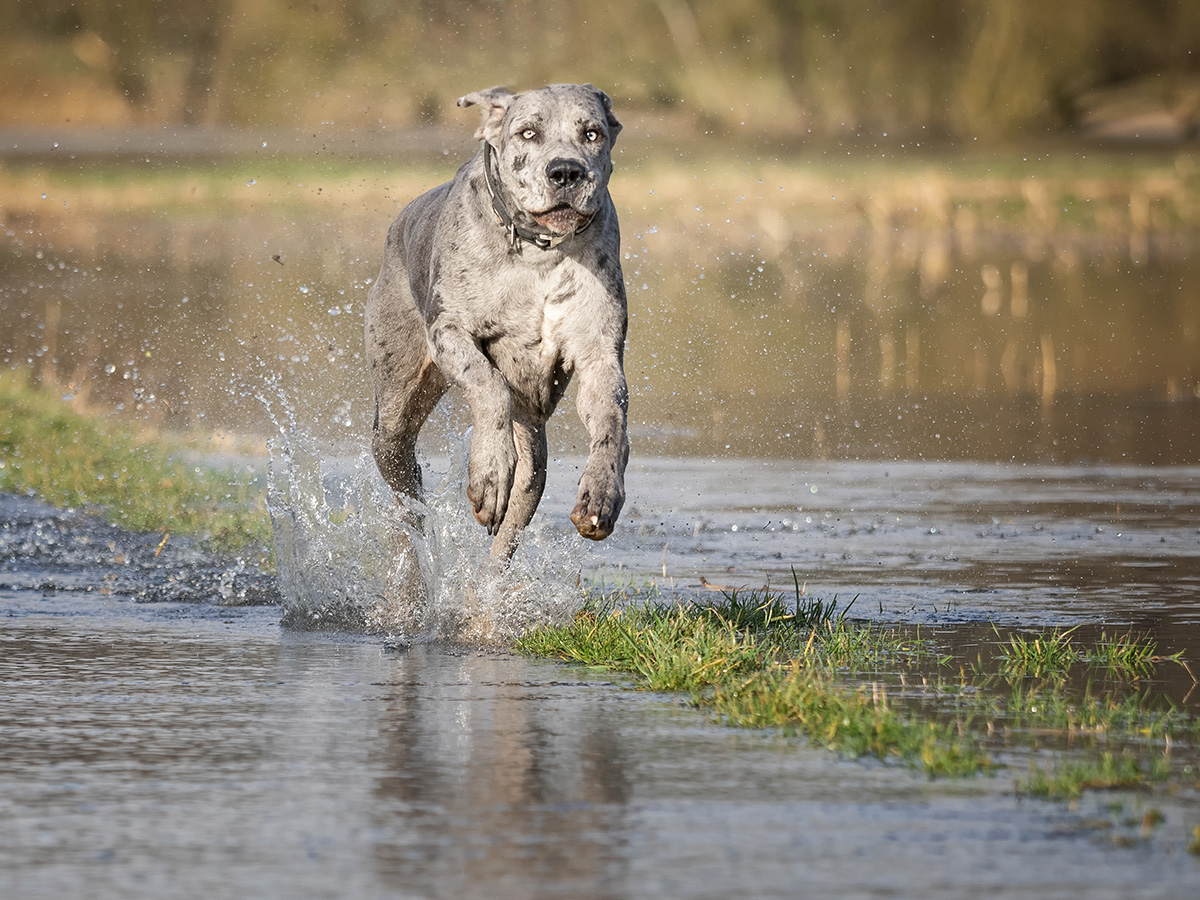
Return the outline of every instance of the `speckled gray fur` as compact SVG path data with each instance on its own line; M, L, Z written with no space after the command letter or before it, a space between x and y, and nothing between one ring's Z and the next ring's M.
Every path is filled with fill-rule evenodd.
M553 85L517 95L499 87L460 98L459 106L481 106L485 119L476 136L492 147L491 187L522 233L542 235L556 245L546 249L513 236L498 220L485 178L483 149L460 169L453 180L418 197L402 211L389 230L380 274L369 294L366 315L366 347L376 402L373 449L377 465L400 501L420 493L420 472L414 452L418 430L450 384L464 391L474 422L467 491L476 519L493 534L492 557L510 558L543 493L547 460L545 424L574 376L579 378L578 410L590 436L590 448L571 518L581 536L600 541L612 532L624 501L624 473L628 456L626 427L628 394L622 366L627 319L617 216L607 189L613 143L621 128L606 94L589 85Z

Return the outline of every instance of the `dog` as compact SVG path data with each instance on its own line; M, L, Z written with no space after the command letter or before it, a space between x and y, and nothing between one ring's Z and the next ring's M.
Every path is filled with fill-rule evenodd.
M613 143L622 129L606 93L590 85L557 84L516 94L501 86L461 97L458 107L480 106L484 117L476 136L482 147L450 181L420 196L404 208L389 229L380 274L369 291L365 320L367 356L375 401L372 449L378 468L401 505L420 494L421 478L414 447L421 426L451 384L464 393L473 422L466 492L476 520L492 535L491 557L508 563L544 492L547 463L546 424L574 376L579 380L577 408L591 441L570 519L582 537L600 541L612 533L625 499L624 474L628 459L628 392L622 364L628 319L617 214L608 191Z

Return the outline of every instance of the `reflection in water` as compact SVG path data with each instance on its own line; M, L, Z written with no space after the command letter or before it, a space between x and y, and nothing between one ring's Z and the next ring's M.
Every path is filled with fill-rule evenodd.
M533 889L551 897L556 883L603 884L619 877L621 808L628 799L620 747L586 689L555 697L555 683L527 683L527 664L502 657L455 655L418 646L406 657L391 658L364 644L280 643L271 636L270 611L227 610L227 617L258 619L224 637L201 621L188 628L135 621L122 641L109 640L120 612L78 608L57 622L40 604L34 610L2 638L6 696L0 711L6 746L0 766L0 805L11 830L0 852L6 896L49 897L56 882L68 897L90 880L89 896L169 896L171 882L187 872L188 897L210 889L220 897L258 895L319 896L342 879L419 896L520 896ZM280 869L285 858L310 871Z
M1200 289L1191 273L1195 248L1186 239L1150 234L1134 249L1126 232L1087 236L1059 234L1022 219L1013 231L988 232L970 211L913 222L875 211L868 230L827 229L780 221L753 240L734 227L724 236L708 226L698 235L654 221L655 211L634 207L625 242L632 322L627 361L639 447L647 453L830 458L1032 459L1042 461L1194 462L1199 441ZM137 411L155 423L271 434L262 400L277 400L283 385L304 426L321 439L361 439L371 419L360 349L362 306L393 208L380 201L362 215L335 214L336 228L307 211L286 218L252 207L232 217L45 210L7 230L0 244L0 347L8 364L30 365L41 378L86 401ZM560 443L579 443L581 431L571 415L555 418Z
M1113 852L1109 795L1085 798L1074 812L1054 803L1020 802L1006 778L935 782L893 767L845 761L779 736L724 728L659 697L624 692L555 665L480 653L454 654L419 644L403 656L367 644L281 635L271 611L149 604L9 594L0 645L0 723L6 744L0 758L0 892L24 900L188 897L457 898L795 897L806 892L854 899L900 893L948 899L980 893L1034 898L1057 895L1059 885L1094 899L1184 895L1198 881L1194 861L1183 851L1197 808L1194 794L1119 797L1136 821L1151 804L1167 821L1135 850Z
M549 891L565 877L592 879L598 885L620 879L622 867L618 862L624 805L630 799L622 751L614 733L580 706L564 707L546 696L531 695L531 686L506 681L513 669L510 661L467 656L433 661L427 648L417 648L382 687L386 713L372 764L385 773L377 782L372 814L377 827L391 836L374 848L381 877L397 889L433 891L456 896L520 896L532 881ZM446 679L433 684L421 677L435 664ZM403 827L397 828L397 812L404 812Z

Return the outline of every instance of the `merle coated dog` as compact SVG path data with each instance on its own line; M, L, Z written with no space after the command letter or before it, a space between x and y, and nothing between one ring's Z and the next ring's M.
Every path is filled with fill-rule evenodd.
M621 128L606 94L590 85L558 84L515 94L502 87L465 95L457 105L482 107L485 120L476 135L483 145L450 181L422 195L405 207L389 230L380 274L369 293L366 315L366 345L376 405L373 450L378 467L400 502L420 494L420 473L414 447L422 425L450 384L464 392L473 420L467 492L476 519L493 535L492 557L510 559L544 492L547 461L546 423L573 377L579 378L578 410L590 436L590 449L570 518L582 536L598 541L611 534L625 499L624 476L629 448L626 429L628 394L622 365L627 319L617 216L606 186L612 171L611 150Z

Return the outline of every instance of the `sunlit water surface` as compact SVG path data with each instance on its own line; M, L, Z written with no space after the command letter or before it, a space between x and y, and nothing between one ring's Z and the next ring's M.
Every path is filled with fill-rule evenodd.
M765 589L837 600L857 615L886 621L973 622L1032 625L1105 624L1153 636L1174 650L1200 648L1200 468L896 462L798 462L716 459L635 458L627 474L628 503L616 533L598 545L575 537L568 516L584 460L575 456L552 461L546 494L500 595L521 597L534 606L575 594L579 585L684 595ZM347 593L361 598L382 596L397 564L386 538L398 518L394 503L365 452L355 459L322 459L298 445L283 453L276 447L274 511L283 572L316 579L316 590L285 584L285 592L311 606ZM487 580L486 536L468 515L463 478L464 446L449 457L429 460L426 535L419 539L424 570L451 608L463 601L450 596L463 581ZM516 619L496 636L511 636L543 614L556 621L574 607L565 599L561 608L505 612Z
M669 698L630 693L577 670L500 654L416 645L404 653L385 652L376 642L280 631L276 608L134 603L121 597L4 593L8 621L0 634L0 723L5 739L0 761L0 894L24 900L70 897L127 898L641 897L872 897L1183 898L1200 888L1200 864L1183 850L1200 805L1194 790L1174 796L1091 795L1076 807L1018 798L1009 776L937 782L888 765L845 761L774 734L727 730ZM1140 841L1139 823L1151 807L1166 817L1149 841Z
M550 486L511 572L488 572L485 536L466 511L462 409L435 413L424 455L430 491L409 559L396 557L397 511L364 449L371 416L360 349L362 304L395 203L375 198L364 214L282 220L271 203L228 216L74 211L80 199L52 189L6 219L0 253L0 357L71 399L157 425L217 432L221 451L271 437L271 450L250 460L271 488L282 606L254 606L276 590L243 565L209 562L173 541L156 557L157 536L136 540L22 499L5 501L0 578L0 895L6 897L791 897L807 893L843 896L1190 897L1200 892L1200 864L1183 850L1200 811L1194 789L1168 797L1089 797L1077 807L1017 800L1010 777L933 783L886 765L841 761L778 735L727 731L670 698L630 694L586 673L490 651L448 649L430 636L495 647L534 623L564 620L589 588L629 587L682 596L765 587L833 599L859 617L928 624L946 638L988 625L1093 625L1139 632L1195 662L1200 655L1200 447L1193 245L1185 240L1128 241L926 233L830 234L796 221L771 250L719 246L716 232L679 249L664 242L674 228L645 206L627 236L633 453L619 530L599 546L575 538L568 520L585 445L569 405L553 420ZM387 592L401 565L418 565L433 597L413 628L400 628ZM1152 803L1167 819L1147 842L1124 826ZM373 636L300 630L351 624ZM384 649L403 630L408 649Z

